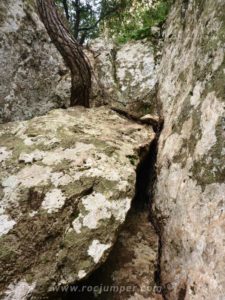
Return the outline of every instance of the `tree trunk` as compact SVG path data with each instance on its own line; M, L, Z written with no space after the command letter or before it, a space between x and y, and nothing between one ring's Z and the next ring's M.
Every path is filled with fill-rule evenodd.
M53 0L37 0L38 9L41 19L45 26L53 42L63 57L68 67L70 68L71 72L72 83L71 88L71 106L80 105L87 107L89 107L89 99L91 87L91 71L90 66L81 46L79 44L72 36L62 22L60 18Z
M70 20L69 11L67 0L63 0L63 5L67 20L69 21Z
M73 7L75 11L75 17L74 26L73 30L75 39L79 42L78 40L79 34L80 20L81 22L80 16L81 10L80 6L80 2L79 0L75 0L77 1L73 2Z

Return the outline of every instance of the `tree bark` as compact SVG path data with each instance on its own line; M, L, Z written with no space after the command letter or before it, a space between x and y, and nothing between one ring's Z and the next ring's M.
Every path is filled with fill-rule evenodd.
M49 35L56 47L63 57L68 67L70 68L72 81L71 88L71 106L80 105L87 107L89 107L89 99L91 88L91 71L89 63L87 58L84 53L82 48L79 44L73 37L65 26L60 19L57 9L53 0L37 0L38 9L41 19L45 26Z

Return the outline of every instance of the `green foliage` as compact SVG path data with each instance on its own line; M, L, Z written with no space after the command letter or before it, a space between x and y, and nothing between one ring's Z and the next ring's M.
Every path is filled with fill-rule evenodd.
M58 5L63 9L68 21L71 31L76 39L82 43L86 40L89 40L97 37L102 34L107 34L119 43L124 43L130 40L136 40L145 38L151 36L151 28L154 26L160 26L165 22L171 5L172 0L153 0L152 4L145 0L55 0ZM68 12L66 15L65 2L68 7Z
M157 2L154 6L150 7L148 6L144 7L142 6L136 7L134 11L132 11L132 5L127 5L126 9L122 12L120 16L117 16L109 20L107 26L109 27L110 33L115 39L119 43L124 43L130 40L137 40L146 38L152 35L151 29L153 26L157 26L161 27L165 22L171 5L171 1L166 0L162 0Z
M89 40L95 38L100 35L100 24L109 18L114 16L123 7L123 3L127 0L54 0L58 7L62 9L68 22L69 27L71 31L75 38L82 44L85 40Z

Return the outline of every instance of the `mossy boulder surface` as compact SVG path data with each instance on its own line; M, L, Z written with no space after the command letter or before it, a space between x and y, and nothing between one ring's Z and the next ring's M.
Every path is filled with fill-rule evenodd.
M20 299L26 299L32 295L32 299L38 299L62 285L71 284L84 278L105 260L116 239L120 227L123 223L130 208L134 192L136 176L135 170L139 159L139 148L148 145L155 136L151 128L140 125L121 117L114 112L106 108L87 109L78 107L65 110L53 110L47 116L37 117L28 121L8 123L0 126L0 158L1 168L0 179L1 183L0 187L0 271L1 275L0 286L1 295L22 295Z

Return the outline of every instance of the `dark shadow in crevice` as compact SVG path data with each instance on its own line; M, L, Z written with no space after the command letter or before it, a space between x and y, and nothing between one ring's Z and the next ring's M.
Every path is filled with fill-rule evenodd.
M158 143L161 131L163 127L163 123L160 127L158 132L156 132L156 138L152 142L149 147L148 152L144 154L137 168L136 190L136 194L133 201L133 205L135 209L139 211L148 210L149 214L149 222L152 224L155 231L158 236L158 258L156 264L154 279L156 286L162 287L161 278L161 269L160 264L162 251L161 228L153 210L152 206L154 201L155 193L155 187L157 179L157 165Z
M143 150L144 153L141 153L141 158L140 162L137 167L136 176L136 185L135 190L136 188L135 196L133 200L132 207L138 211L149 210L151 205L151 202L153 198L154 190L154 185L156 178L156 165L158 142L158 138L155 138L151 143L148 148L147 151Z

